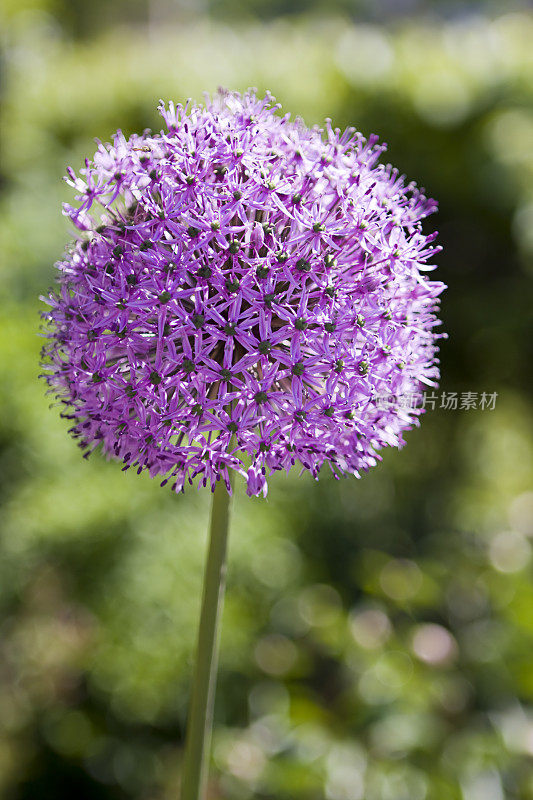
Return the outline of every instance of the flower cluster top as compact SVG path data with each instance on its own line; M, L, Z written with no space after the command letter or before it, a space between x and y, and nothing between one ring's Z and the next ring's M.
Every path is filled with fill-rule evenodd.
M326 462L336 475L359 472L375 464L379 448L402 445L402 433L416 421L420 408L380 407L375 398L417 392L437 381L435 312L443 284L427 279L428 260L438 249L421 230L421 220L437 207L391 167L376 164L384 147L352 130L313 129L279 114L272 98L221 92L205 105L160 106L167 132L114 137L113 144L101 145L78 177L69 169L68 183L76 189L78 205L64 207L79 233L59 266L59 290L48 295L47 341L43 351L49 385L64 405L64 415L73 420L72 432L87 454L100 444L105 452L140 470L162 475L178 491L197 476L204 486L222 478L229 485L229 468L245 475L249 494L265 493L268 473L298 464L316 476Z

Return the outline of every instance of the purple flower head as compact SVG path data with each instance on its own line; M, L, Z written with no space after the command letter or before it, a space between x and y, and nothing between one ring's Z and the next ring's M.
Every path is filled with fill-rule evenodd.
M325 462L335 474L358 473L375 464L380 447L402 445L402 433L415 423L422 409L399 403L382 406L379 397L413 395L438 380L435 313L443 283L427 280L428 259L439 250L421 230L421 220L437 208L391 167L376 164L385 147L349 129L342 134L328 122L325 132L277 114L272 98L221 92L204 106L160 106L168 131L125 137L118 131L112 145L101 145L78 177L69 169L68 183L76 189L78 204L64 209L80 233L59 266L59 290L48 297L48 340L43 350L48 382L74 423L71 431L87 454L101 444L104 451L129 466L165 476L177 491L200 475L200 484L214 483L232 468L246 477L249 494L266 493L266 475L298 463L316 477Z

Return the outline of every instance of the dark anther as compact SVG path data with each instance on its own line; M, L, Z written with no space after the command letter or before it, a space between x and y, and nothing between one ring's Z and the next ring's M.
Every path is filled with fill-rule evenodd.
M242 196L242 193L239 191L237 190L233 192L233 198L236 200L240 200Z
M105 231L107 227L105 224L100 224L102 225L97 226L95 230L96 232L100 234L104 232Z
M306 418L306 413L302 410L295 412L295 415L294 415L297 420L302 421Z
M302 195L299 193L295 193L292 198L293 203L296 205L300 204L300 203L302 199Z
M198 276L204 278L210 278L212 274L212 270L209 266L205 265L198 269Z
M259 447L259 451L265 453L263 452L268 452L270 448L268 443L265 442L261 442Z
M114 267L112 263L110 262L108 262L105 266L105 273L109 275L114 273Z
M361 375L365 375L368 373L369 367L368 363L364 361L361 361L358 367L358 370Z
M123 247L119 245L118 245L114 247L112 251L114 256L118 257L122 255L124 251Z
M218 231L220 228L220 223L217 221L215 221L211 223L211 227L210 225L212 231Z
M124 298L123 297L120 301L115 304L115 307L121 310L127 309L126 308L126 302Z
M237 432L238 428L237 424L235 422L231 421L228 425L227 428L229 431L234 433Z
M150 171L149 175L150 179L155 181L158 178L157 171L154 169Z
M184 371L187 373L191 373L196 370L195 369L195 365L194 363L191 359L185 358L182 365Z
M321 223L314 223L312 227L314 232L316 232L316 233L325 231L325 225Z
M137 284L137 278L134 274L130 274L126 276L126 281L129 285L133 286Z
M266 341L261 341L258 346L258 349L259 353L263 354L267 354L271 351L272 347L271 343L269 341L265 340Z
M261 266L256 269L256 274L258 278L263 279L267 277L269 270L267 266Z
M270 306L271 304L275 299L275 294L273 293L269 293L264 296L264 301L267 306Z
M324 258L324 263L327 268L336 266L336 260L334 256L330 254L327 254Z
M119 171L117 171L114 175L114 179L117 181L119 181L124 177L124 173Z
M304 318L300 317L296 319L294 324L296 329L301 331L305 330L308 326L307 322Z
M130 385L128 385L125 390L125 394L129 397L132 398L136 396L137 395L137 391Z
M202 328L204 324L205 320L205 318L203 314L195 314L192 318L193 325L198 329Z
M200 231L199 229L193 226L188 226L187 231L188 235L192 238L196 238L199 235Z
M237 292L240 287L240 281L236 278L232 278L234 279L226 279L225 283L226 289L230 292Z
M92 380L95 384L96 383L102 382L103 379L99 372L95 372L92 376Z
M121 339L124 339L126 336L126 329L124 329L116 332L116 336Z
M311 268L310 262L305 259L301 258L296 263L296 268L300 271L305 272L309 272Z
M149 378L151 384L155 385L159 385L161 383L162 379L160 375L155 371L151 371Z
M285 263L288 259L289 257L287 253L281 250L276 253L276 260L280 263Z
M304 365L302 361L298 361L293 365L292 370L292 374L296 376L300 376L303 374L304 370Z
M153 242L149 240L144 240L140 245L139 249L142 251L145 251L152 248L153 246Z
M192 410L191 408L192 413L198 416L201 416L203 412L203 409L201 405L197 403L198 404L193 405Z
M233 376L232 375L231 371L228 369L222 369L220 375L221 373L221 377L225 380L231 380Z
M333 407L329 407L324 410L324 414L329 417L333 417L335 412L334 408Z
M85 252L88 250L90 244L88 240L84 241L83 241L81 245L82 250Z
M258 391L254 396L254 399L257 404L261 404L267 401L268 400L268 396L266 392L262 391Z
M364 316L358 314L356 322L359 327L364 327L365 323L365 319Z
M240 243L237 241L232 241L229 247L229 252L234 255L235 254L240 251Z
M219 166L214 169L215 174L220 175L218 176L223 176L226 174L228 170L226 166Z
M158 299L160 303L165 304L171 299L171 295L169 291L165 290L159 294Z
M334 366L334 371L339 375L342 371L344 367L344 361L341 359L337 359Z
M324 327L327 332L334 332L336 329L336 324L332 322L329 322L325 323Z
M331 286L327 286L325 290L325 293L332 298L334 298L336 296L337 292L335 288Z
M186 175L185 181L188 185L192 185L193 184L195 179L194 178L193 176L188 175L187 177Z
M232 336L235 334L236 328L235 324L230 322L228 322L224 327L224 332L228 335Z

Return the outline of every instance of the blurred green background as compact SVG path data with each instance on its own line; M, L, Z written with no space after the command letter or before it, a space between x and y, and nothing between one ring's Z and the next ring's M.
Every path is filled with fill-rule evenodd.
M439 277L449 285L441 314L450 337L442 348L442 391L499 393L494 410L430 410L402 452L385 452L384 463L360 481L282 477L271 480L268 501L249 500L237 486L220 664L210 797L233 800L529 800L533 797L533 588L530 559L533 530L533 427L531 371L533 356L533 11L527 3L336 0L149 0L2 0L0 7L0 264L0 796L9 800L170 800L176 798L210 497L193 489L180 497L103 459L83 460L39 382L38 295L50 285L69 230L60 205L72 196L60 177L119 127L126 132L161 127L155 109L158 99L198 99L218 87L270 89L290 112L312 124L330 116L336 124L376 133L390 145L387 157L440 201L440 214L430 222L440 229Z

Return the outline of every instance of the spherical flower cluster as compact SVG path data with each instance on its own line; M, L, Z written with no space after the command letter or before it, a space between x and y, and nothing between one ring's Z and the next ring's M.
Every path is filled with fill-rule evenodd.
M376 164L384 147L352 130L310 128L279 114L272 98L221 92L204 106L160 106L168 131L125 137L118 131L112 145L101 145L78 177L69 169L68 182L77 192L77 205L64 207L79 233L59 266L59 289L48 296L47 341L43 351L48 383L73 423L71 431L87 454L101 444L105 453L154 476L160 474L178 490L198 476L201 484L229 481L230 468L246 476L248 494L266 493L266 475L299 464L316 476L325 462L336 475L359 472L375 464L380 447L402 445L402 431L411 427L422 410L404 403L380 404L380 397L406 397L436 383L437 376L435 314L443 284L426 279L427 261L438 250L421 230L421 220L437 207L390 167Z

